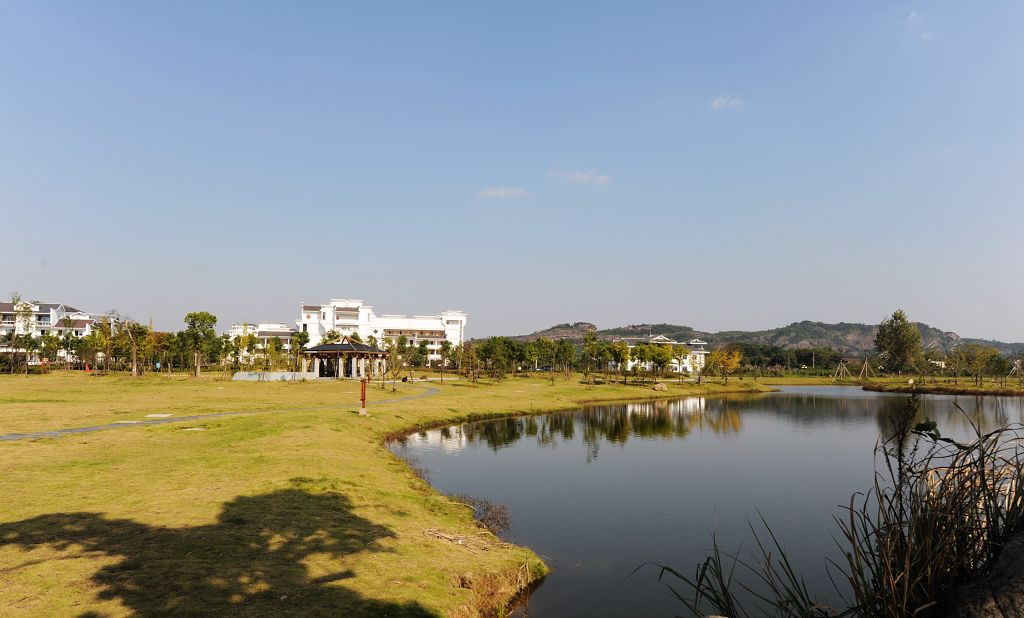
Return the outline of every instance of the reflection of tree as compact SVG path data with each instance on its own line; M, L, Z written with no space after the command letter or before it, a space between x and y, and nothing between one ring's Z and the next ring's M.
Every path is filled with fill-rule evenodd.
M926 417L936 422L940 431L947 435L974 435L976 426L983 434L1012 423L1010 408L1017 410L1019 419L1021 400L1002 397L984 396L970 396L926 395L921 397L921 401L915 421L919 422ZM879 428L883 435L889 435L892 430L894 418L898 418L898 412L906 406L907 397L885 397L879 399L883 403L876 408L876 417Z
M341 559L350 554L384 551L377 541L394 535L389 530L354 514L348 498L338 493L312 493L296 488L255 496L239 497L225 505L216 523L203 526L176 528L153 526L126 519L109 519L101 514L85 512L47 514L21 521L0 524L0 546L13 545L28 549L44 546L115 557L92 576L102 599L116 599L139 616L282 614L427 616L432 615L417 603L401 605L368 599L336 583L355 576L351 569L313 579L305 563L318 555Z
M574 439L578 430L582 432L583 443L588 446L588 461L596 457L602 441L622 445L631 438L654 439L671 439L687 437L696 423L717 433L740 431L740 416L733 403L722 400L709 400L702 398L689 398L681 400L662 400L630 404L592 405L578 411L540 416L509 418L471 423L461 427L446 428L440 435L441 441L456 439L472 444L484 444L495 451L515 443L526 437L533 437L541 446L556 446L559 441L568 442Z
M597 457L602 442L623 445L631 438L650 439L682 439L694 431L710 431L717 434L735 434L742 430L743 414L780 417L790 424L809 426L875 422L881 435L891 435L893 421L906 406L906 397L860 391L828 391L823 393L797 392L767 395L743 395L708 398L700 397L621 404L591 405L574 412L476 422L422 435L426 441L439 440L442 447L460 447L466 444L483 444L496 451L528 437L534 438L540 446L552 447L574 440L578 431L587 449L588 462ZM971 422L987 432L1011 422L1011 410L1019 419L1022 400L1002 397L972 397L924 396L919 412L919 420L926 416L936 421L944 434L973 433ZM958 402L968 414L961 413L953 403Z

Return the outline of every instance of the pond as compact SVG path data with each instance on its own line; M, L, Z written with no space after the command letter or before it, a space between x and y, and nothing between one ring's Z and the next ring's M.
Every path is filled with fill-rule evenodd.
M835 519L853 492L869 488L874 472L874 449L892 414L906 405L906 395L871 393L855 387L786 387L779 393L586 406L577 411L479 422L414 434L391 446L399 455L413 459L429 472L429 481L441 492L470 495L509 505L512 526L502 536L539 553L553 571L515 610L519 616L685 616L685 608L658 579L657 563L668 564L690 576L709 551L713 532L724 550L750 556L754 547L750 524L759 527L759 513L765 517L809 587L824 601L834 605L839 598L826 570L826 558L838 558ZM1023 420L1021 398L924 396L920 413L936 420L944 435L968 437L972 419L986 429Z

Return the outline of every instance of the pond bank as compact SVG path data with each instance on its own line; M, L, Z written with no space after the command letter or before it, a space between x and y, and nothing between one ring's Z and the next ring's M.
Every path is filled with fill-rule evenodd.
M1024 388L1018 388L992 385L979 387L974 385L941 383L937 384L922 383L916 382L912 383L908 382L899 383L893 382L869 382L863 384L863 389L868 391L889 393L959 395L972 396L1024 396Z

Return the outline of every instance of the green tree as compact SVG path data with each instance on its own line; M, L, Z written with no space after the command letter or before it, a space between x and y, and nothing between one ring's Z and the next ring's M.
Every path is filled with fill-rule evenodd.
M187 326L184 332L187 345L193 352L195 376L200 377L203 358L209 348L212 340L216 338L215 327L218 319L213 314L203 311L187 313L184 320Z
M440 360L439 368L440 370L440 380L443 384L444 371L452 352L452 342L446 339L441 342L439 350Z
M397 378L404 369L407 353L407 338L403 335L396 339L392 338L387 341L386 348L388 355L384 374L390 375L392 380L392 390L397 392ZM384 385L384 376L382 374L382 389Z
M301 366L301 356L305 348L309 342L309 333L304 331L299 331L292 336L291 343L291 349L295 362L295 369L299 370Z
M278 363L280 355L283 350L283 342L280 337L275 336L269 339L266 348L269 365L269 370L273 371Z
M576 354L575 347L570 340L562 339L557 343L556 361L561 367L563 372L567 378L572 374Z
M120 347L127 349L131 358L131 374L134 378L140 375L139 361L139 350L143 342L148 335L149 329L145 326L127 317L118 317L111 322L115 327L113 335L115 339L120 345Z
M651 345L649 351L650 360L656 376L660 376L661 372L672 362L673 357L673 353L670 347L666 345Z
M617 341L610 345L609 350L612 362L614 362L623 379L625 385L625 371L631 356L628 344L622 341Z
M634 346L630 353L633 362L633 366L635 381L639 384L641 372L646 371L651 360L650 351L650 345L640 343Z
M321 340L320 344L328 344L337 343L341 341L341 334L336 330L332 329L327 331Z
M18 364L18 351L23 350L23 367L27 376L29 365L29 357L34 348L34 340L31 333L34 316L31 303L24 301L18 292L13 292L10 297L14 315L14 323L8 335L8 345L11 357L11 373L14 373Z
M679 382L682 382L684 373L683 368L690 353L690 350L685 346L681 345L677 345L672 347L672 357L675 361L677 365Z
M544 363L549 365L549 370L551 373L551 381L554 385L554 375L557 351L557 344L553 341L545 337L540 337L535 343L539 358Z
M115 340L115 332L113 318L109 315L105 315L100 322L94 322L90 337L92 338L92 346L97 364L101 355L103 362L103 370L107 371L113 356L113 352Z
M959 346L960 347L967 368L973 377L975 385L979 387L983 385L985 375L989 372L991 366L994 360L1000 357L998 350L992 347L974 344L966 344Z
M883 358L886 370L899 374L906 370L921 366L921 361L923 357L920 332L916 324L912 323L902 310L896 310L891 317L881 322L874 340L875 347Z
M594 364L599 363L599 358L603 344L594 331L589 331L584 334L582 347L580 353L580 362L584 375L584 379L588 384L591 382L590 377Z

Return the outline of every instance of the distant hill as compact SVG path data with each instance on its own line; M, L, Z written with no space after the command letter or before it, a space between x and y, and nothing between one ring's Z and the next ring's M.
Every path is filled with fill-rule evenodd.
M534 341L540 337L580 341L587 332L595 332L604 339L628 336L663 335L678 341L685 341L697 337L708 341L714 347L730 343L760 343L790 349L822 347L832 347L846 354L866 354L874 348L873 342L878 326L858 323L840 323L832 324L808 321L802 321L778 328L759 331L723 331L715 333L695 329L689 326L669 324L638 324L598 330L594 324L587 322L565 323L527 335L515 336L511 338L527 341ZM981 339L963 338L954 332L946 331L921 323L917 323L925 349L948 350L960 342L993 346L1003 354L1016 354L1024 349L1024 343L1010 343Z
M546 329L526 335L511 336L510 338L525 341L535 341L543 337L553 340L557 340L564 339L574 341L581 341L586 333L597 331L596 325L586 322L577 322L575 323L566 323L555 325Z

